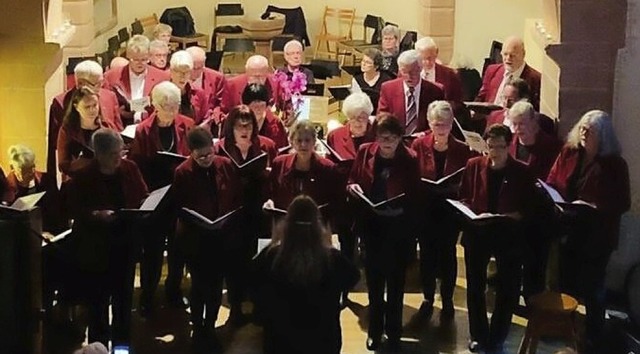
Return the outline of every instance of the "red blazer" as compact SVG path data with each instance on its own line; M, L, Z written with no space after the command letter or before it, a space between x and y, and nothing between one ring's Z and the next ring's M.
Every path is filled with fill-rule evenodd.
M351 136L349 124L348 122L343 126L335 129L328 134L327 139L327 143L342 157L346 159L351 159L355 160L358 151ZM371 125L369 124L363 140L363 144L373 142L375 139L375 133Z
M335 203L338 195L344 187L344 185L340 186L339 179L335 166L331 161L314 154L312 158L310 171L307 179L303 181L301 191L295 182L293 173L296 154L292 153L279 156L274 160L270 177L270 195L276 207L286 210L294 198L300 194L306 194L315 200L318 205L329 203Z
M505 71L504 64L493 64L488 66L484 74L482 86L476 98L476 101L485 102L494 102L499 88L503 80ZM520 77L529 84L530 92L530 101L536 110L537 112L539 109L541 74L526 63L525 67Z
M49 174L36 171L34 179L35 185L35 193L46 192L39 204L42 211L42 226L44 231L55 233L62 231L69 225L63 216L60 194L56 183L55 174ZM28 195L28 190L20 186L13 170L6 178L7 185L7 189L2 197L1 201L11 204L18 198Z
M225 94L222 101L221 108L222 112L226 114L233 108L238 105L242 104L242 94L245 88L248 84L248 78L246 74L241 74L228 80ZM271 100L268 105L277 104L279 101L279 85L276 79L271 74L265 83L271 94Z
M208 103L208 98L206 94L203 90L196 89L191 87L188 83L185 88L186 92L186 95L190 98L190 102L193 108L193 116L186 114L189 112L184 112L180 109L180 114L189 118L193 119L196 124L200 123L211 114L211 108ZM148 114L151 115L155 111L155 107L149 106L147 109Z
M276 148L280 148L289 145L288 135L283 123L270 109L267 109L265 120L259 132L259 134L268 138L272 140L276 144Z
M137 163L141 170L149 187L153 189L164 186L159 184L170 182L159 175L167 173L166 168L173 170L178 165L159 167L157 152L162 150L159 133L159 129L156 120L156 115L154 112L150 117L139 124L136 128L135 138L131 144L131 149L129 154L129 158ZM193 120L188 117L178 114L174 121L176 153L187 157L190 153L187 145L186 136L190 128L194 126Z
M534 181L525 165L509 157L505 170L505 178L499 192L497 212L504 213L519 212L526 216L529 210L529 203L535 195ZM480 156L469 160L463 173L461 186L459 195L459 199L466 204L475 212L479 214L488 211L488 170L490 167L490 159L486 156Z
M545 180L561 149L562 144L558 139L540 130L537 134L535 143L529 148L530 152L528 161L518 160L528 166L531 173L534 178L538 178ZM517 160L516 156L517 152L517 137L515 135L509 148L509 152L512 157Z
M257 144L254 143L251 148L254 153L250 155L257 156L262 151L267 153L268 157L268 165L270 166L275 158L277 157L278 151L276 147L274 142L270 139L266 137L258 135L258 139ZM224 151L220 148L225 145L225 138L222 138L216 142L215 147L215 151L217 155L228 157ZM234 158L240 160L242 156L234 156ZM230 153L234 153L232 152L227 150Z
M447 101L458 102L463 102L463 93L461 80L458 75L456 70L440 64L435 64L435 78L437 83L441 84L444 90L445 94L445 98Z
M53 99L49 110L47 171L52 172L56 170L55 156L58 133L62 124L65 113L72 96L76 88L67 91L57 96ZM105 89L99 89L99 100L100 112L104 120L111 126L118 131L122 131L124 129L120 114L118 100L117 96L109 90Z
M392 197L403 193L407 194L408 199L415 199L419 183L419 167L415 152L401 144L399 144L395 159L396 161L391 170L387 183L387 196ZM349 179L349 184L359 184L366 196L370 195L374 177L374 168L379 146L377 142L374 142L361 145L352 168Z
M493 111L486 117L485 129L485 133L491 125L496 124L504 124L505 114L509 110L505 108L505 109Z
M434 144L435 140L432 132L428 132L425 136L420 137L413 141L411 147L416 153L420 169L420 177L434 180L437 178L436 173L436 168L434 154ZM448 175L456 171L465 166L468 160L476 155L467 145L456 139L450 134L448 140L448 148L446 151L446 158L444 170L444 176Z
M81 129L74 129L63 125L58 132L57 144L57 149L58 169L65 175L69 176L73 174L79 169L86 165L93 157L91 152L90 141L87 141ZM104 120L100 120L99 126L114 129L114 127Z
M213 109L218 108L221 106L223 98L227 83L225 78L223 74L219 72L209 68L204 68L203 76L202 89L205 93L208 98L208 102L209 106Z
M593 203L597 206L597 215L599 222L591 237L585 238L589 243L590 248L596 251L600 248L605 247L610 250L616 247L618 239L620 216L630 208L630 189L628 168L624 159L619 156L598 156L586 173L584 184L578 187L577 199ZM569 178L576 172L580 157L579 149L565 146L560 153L551 170L547 179L548 183L558 190L563 197L567 199Z
M104 75L105 82L104 86L114 92L117 96L119 104L122 121L127 125L133 123L133 112L130 111L129 102L131 99L131 90L129 65L108 70ZM153 87L160 82L170 80L170 75L167 71L163 71L148 64L143 91L143 96L149 96Z
M406 126L406 108L403 78L400 78L385 82L381 85L380 96L377 113L384 112L391 113L397 117L402 125ZM416 131L423 131L428 129L427 119L426 118L429 104L436 100L441 100L445 99L445 95L443 89L439 86L425 80L421 80L421 86L420 90L418 119Z

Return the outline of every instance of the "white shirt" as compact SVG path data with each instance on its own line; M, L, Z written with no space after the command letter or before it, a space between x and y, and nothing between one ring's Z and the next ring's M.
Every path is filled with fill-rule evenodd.
M129 72L130 80L131 98L132 100L139 99L143 98L144 88L147 71L146 69L142 74L137 75L130 70ZM142 119L142 112L134 112L134 123L139 123Z
M504 101L504 88L509 80L519 78L524 70L526 63L522 63L521 67L511 73L507 71L505 66L504 76L497 92L494 100L494 104L503 105Z
M436 75L435 66L430 70L424 70L424 68L421 72L421 78L432 83L436 83Z
M420 96L421 83L418 84L418 85L414 87L414 97L416 105L416 112L419 114ZM409 90L409 86L404 81L403 83L404 90L405 104L405 112L408 107ZM419 115L418 118L419 119L420 119Z

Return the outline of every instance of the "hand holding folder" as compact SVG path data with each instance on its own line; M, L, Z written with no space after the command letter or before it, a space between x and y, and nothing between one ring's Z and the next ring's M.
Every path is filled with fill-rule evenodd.
M188 208L182 207L182 214L185 219L207 230L219 230L223 229L242 208L242 206L229 212L217 218L213 221L199 213L194 210Z
M481 222L490 222L501 221L508 220L509 216L502 214L485 213L477 214L466 205L459 201L450 199L446 199L447 202L454 207L459 214L463 215L466 219L472 223Z
M260 166L260 164L264 164L260 167L257 168L261 170L267 168L267 160L268 154L263 151L258 155L248 160L243 163L239 163L222 145L221 149L225 154L234 164L240 171L247 170L254 166Z
M597 205L581 200L576 200L572 202L567 202L557 190L545 182L538 178L537 183L545 192L555 204L556 207L560 212L565 213L571 212L576 213L589 211L593 211L597 210Z
M319 139L320 142L329 153L335 158L336 162L341 163L351 163L355 160L352 158L348 158L344 157L341 155L329 145L327 141L323 139Z

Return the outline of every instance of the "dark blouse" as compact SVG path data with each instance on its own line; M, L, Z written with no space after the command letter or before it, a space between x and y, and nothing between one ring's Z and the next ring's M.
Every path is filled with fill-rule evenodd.
M434 149L434 156L436 171L436 179L441 179L444 175L445 166L447 155L447 151L439 151Z
M504 169L495 170L490 168L488 170L488 187L488 212L492 213L496 213L498 208L498 204L500 191L502 185L505 177L505 173Z
M374 85L369 85L364 78L364 74L361 72L355 75L354 79L360 87L363 92L368 95L372 103L374 108L374 112L376 112L380 95L381 86L384 82L389 81L394 78L385 71L380 71L380 75L378 79Z
M175 128L173 123L169 126L165 127L158 127L159 131L160 141L163 151L167 151L169 152L176 153L177 149L175 141Z
M525 162L529 160L530 152L531 154L529 147L517 141L516 155L516 159L520 161L525 161Z
M387 181L389 177L393 161L393 159L389 159L383 158L378 155L376 158L374 166L374 177L372 186L370 199L375 203L383 201L388 199L387 192Z
M100 177L104 184L107 191L106 197L110 201L107 203L115 208L113 209L120 209L125 207L125 198L120 177L118 174L108 175L100 173Z

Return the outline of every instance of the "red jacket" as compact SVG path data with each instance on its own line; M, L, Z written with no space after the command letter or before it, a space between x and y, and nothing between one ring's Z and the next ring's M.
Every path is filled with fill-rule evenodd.
M404 88L404 81L401 77L390 81L384 82L381 87L380 93L380 97L378 105L378 113L385 112L395 115L404 127L406 124L406 102ZM438 85L432 83L425 80L421 80L420 96L418 102L419 108L417 119L417 131L423 131L428 129L427 119L426 118L429 104L436 100L441 100L445 99L445 95L443 89Z
M294 198L300 194L306 194L315 200L318 205L329 203L335 203L337 197L344 187L344 185L340 186L339 179L335 166L332 162L315 154L312 156L311 167L307 178L303 181L301 186L296 185L294 174L293 176L296 153L280 155L274 160L270 177L270 195L276 207L286 210Z
M52 101L49 111L48 144L47 167L47 171L53 173L56 169L55 155L56 151L58 133L63 123L64 116L67 108L75 89L75 88L67 91L55 97ZM105 89L99 89L99 100L100 112L104 120L111 126L118 131L122 131L123 125L120 114L118 100L117 96L109 90Z
M248 84L248 76L245 74L241 74L228 80L225 94L222 101L221 108L222 112L226 114L233 108L238 105L242 104L242 94L245 88ZM280 100L279 97L279 85L276 79L271 74L265 83L271 94L271 99L268 105L278 104Z
M528 204L535 195L534 181L525 165L509 157L505 168L505 178L499 192L498 201L497 212L502 214L506 213L519 212L524 216L528 214L529 208ZM469 206L477 214L488 212L488 171L490 167L490 159L486 156L480 156L469 160L463 173L459 196L459 199Z
M435 180L437 179L436 172L437 174L434 155L434 144L435 140L432 132L429 132L425 135L414 140L411 147L416 153L420 169L420 177ZM465 166L468 160L476 155L467 145L456 139L450 134L448 140L448 148L446 151L446 160L444 168L444 177L456 171Z
M328 134L327 139L327 143L342 157L346 159L355 159L358 151L354 143L350 130L349 123L347 123L343 126L335 129ZM375 133L371 125L368 125L367 131L364 136L363 143L369 143L375 141Z
M48 231L54 233L61 231L68 226L62 212L63 207L55 178L55 174L49 174L36 171L34 179L35 187L35 193L46 192L42 199L38 204L42 211L42 223L43 231ZM2 197L1 201L11 204L18 198L28 195L28 190L20 185L14 172L12 170L7 177L6 181L8 187Z
M503 80L505 71L504 64L493 64L488 66L484 74L482 86L476 98L476 101L485 102L494 102L498 91ZM530 94L530 101L536 110L537 112L539 109L541 74L526 63L525 67L520 77L529 84Z
M123 123L126 125L133 123L133 113L130 109L129 104L131 97L130 70L128 64L126 66L109 70L104 75L105 82L104 86L115 93L117 96ZM143 97L149 96L153 87L160 82L170 80L170 75L167 71L163 71L148 64L143 90Z
M193 109L193 115L188 114L181 109L179 113L189 118L193 119L196 124L200 123L211 114L212 110L208 102L208 98L206 94L203 90L196 89L187 84L185 88L186 90L186 94L190 98L190 102ZM148 114L151 115L155 110L154 106L149 106L147 109Z
M221 106L223 98L227 83L225 78L223 74L219 72L209 68L204 67L203 76L202 89L206 94L208 98L209 106L213 109L219 108Z
M129 158L137 163L144 176L146 181L150 188L155 189L161 187L170 182L173 171L177 165L173 160L170 164L162 163L156 152L163 150L160 140L159 129L156 120L156 115L154 112L150 117L139 124L136 128L135 138L131 144L131 149L129 154ZM190 153L187 145L186 136L190 128L194 125L193 120L188 117L178 114L175 119L173 124L175 131L175 148L176 153L187 157Z
M278 154L278 151L276 147L274 142L270 139L266 137L258 135L258 139L257 144L254 143L251 148L253 151L253 155L250 150L250 155L255 156L260 155L260 151L266 152L268 156L268 165L270 166L275 158ZM224 151L220 148L225 145L226 138L222 138L216 142L215 146L215 150L217 155L224 156L228 157ZM241 160L241 156L232 156L237 161ZM229 149L227 149L227 152L232 153Z
M622 157L615 155L611 156L598 156L587 171L582 185L578 187L575 199L593 203L597 206L598 223L592 234L585 238L589 248L594 251L604 247L609 250L613 249L617 244L619 230L620 216L630 208L630 189L628 168L626 162ZM580 157L579 149L564 147L550 171L547 182L555 188L564 198L568 199L569 178L576 172Z
M73 174L79 169L86 165L93 158L91 142L86 140L84 135L82 129L74 129L63 125L58 132L57 144L57 149L58 169L65 175L69 176ZM104 127L114 129L109 122L100 119L100 127Z
M445 95L445 100L453 102L462 102L463 98L462 84L456 70L440 64L435 64L435 76L436 82L442 85Z
M510 155L515 159L527 165L534 178L538 178L545 180L560 151L562 144L558 139L539 130L537 134L535 143L531 146L529 148L530 155L527 161L517 159L516 155L517 153L518 138L515 134L509 149Z
M288 137L287 132L281 120L269 109L267 109L265 119L261 128L259 134L272 140L276 144L276 148L280 148L289 145L289 141Z
M494 124L504 124L505 116L507 113L508 109L504 109L492 111L486 118L485 128L485 132L488 131L489 127Z

